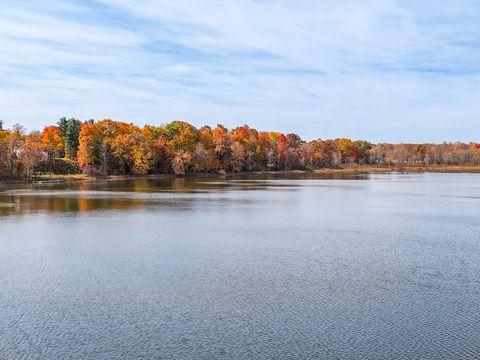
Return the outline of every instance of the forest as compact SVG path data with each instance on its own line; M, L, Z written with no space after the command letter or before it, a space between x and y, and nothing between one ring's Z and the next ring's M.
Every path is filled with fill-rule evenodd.
M27 132L25 128L18 124L6 130L0 120L0 178L32 178L39 174L73 174L82 172L89 176L167 174L182 175L192 173L231 173L257 171L300 170L327 168L342 168L359 165L380 167L395 166L399 167L444 165L449 166L480 165L480 143L405 144L371 143L367 141L342 138L305 141L295 134L285 134L273 131L259 131L246 125L229 130L220 124L213 128L205 126L198 129L186 122L176 121L160 126L146 125L142 127L129 123L107 119L98 121L61 118L56 124L45 127L42 131Z

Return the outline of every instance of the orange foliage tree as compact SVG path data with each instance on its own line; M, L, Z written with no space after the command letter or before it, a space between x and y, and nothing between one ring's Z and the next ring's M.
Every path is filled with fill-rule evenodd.
M45 127L41 133L27 133L23 127L16 125L9 131L0 126L0 177L31 177L38 171L44 171L48 159L51 171L56 158L64 156L75 162L85 173L96 176L103 176L111 174L128 174L143 175L155 173L171 173L179 175L202 172L228 172L300 169L362 165L387 166L480 165L480 146L477 142L430 144L372 144L367 141L342 138L331 140L316 139L307 143L296 134L285 134L273 131L259 131L244 125L230 130L219 123L214 129L206 125L198 129L185 121L176 121L160 126L146 125L141 128L133 124L109 119L81 122L75 119L61 118L58 124Z

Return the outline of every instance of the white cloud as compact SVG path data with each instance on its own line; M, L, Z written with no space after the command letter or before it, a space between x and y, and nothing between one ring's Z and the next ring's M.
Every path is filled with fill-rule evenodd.
M424 7L413 1L375 0L345 1L230 0L220 1L100 0L97 5L63 1L46 2L48 6L40 8L32 2L8 2L3 7L0 22L0 117L9 123L22 122L30 128L38 128L63 115L87 118L111 117L139 123L170 120L180 118L197 124L222 122L231 127L247 122L256 127L299 132L304 138L345 136L366 138L376 141L412 141L471 140L472 134L480 130L476 117L480 109L478 94L480 89L479 42L480 32L477 27L480 17L478 1L461 0L454 4L431 3Z

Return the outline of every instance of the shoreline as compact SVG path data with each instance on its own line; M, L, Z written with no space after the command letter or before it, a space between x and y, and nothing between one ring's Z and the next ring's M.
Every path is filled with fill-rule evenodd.
M466 166L467 165L453 166L437 165L439 166L400 166L378 167L367 166L349 167L336 169L326 168L312 170L313 173L388 173L398 172L403 173L480 173L480 166L476 165Z
M380 173L480 173L480 166L476 165L468 166L407 166L403 167L395 166L383 167L361 166L338 168L324 168L309 170L291 170L269 171L260 171L244 172L220 174L216 173L193 173L180 176L176 176L172 174L131 175L112 175L102 178L91 177L83 174L71 174L67 175L53 174L45 174L39 175L34 179L0 179L0 184L10 184L33 183L40 181L48 183L51 179L52 183L61 181L66 183L73 182L113 181L140 179L184 178L208 176L231 176L256 175L320 174L357 174Z

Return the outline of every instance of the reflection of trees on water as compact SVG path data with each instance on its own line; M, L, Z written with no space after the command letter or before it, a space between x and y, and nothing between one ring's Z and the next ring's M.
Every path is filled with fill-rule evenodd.
M55 196L51 197L45 196L4 196L0 198L0 216L5 215L22 214L36 212L62 213L63 212L78 212L80 213L98 210L125 210L143 207L150 207L157 206L181 209L185 209L191 201L184 199L156 200L150 201L142 199L128 198L119 199L106 197L102 198L87 197L80 195L76 197L65 197Z
M33 184L23 184L10 187L0 193L0 215L19 214L34 212L88 212L102 209L107 210L125 210L142 207L151 207L155 206L178 210L190 209L207 194L229 191L247 191L276 189L293 189L304 186L294 180L317 179L368 179L366 175L331 174L319 175L304 173L296 174L252 174L228 176L178 177L156 179L136 179L113 181L101 181L55 184L47 186L41 186Z

